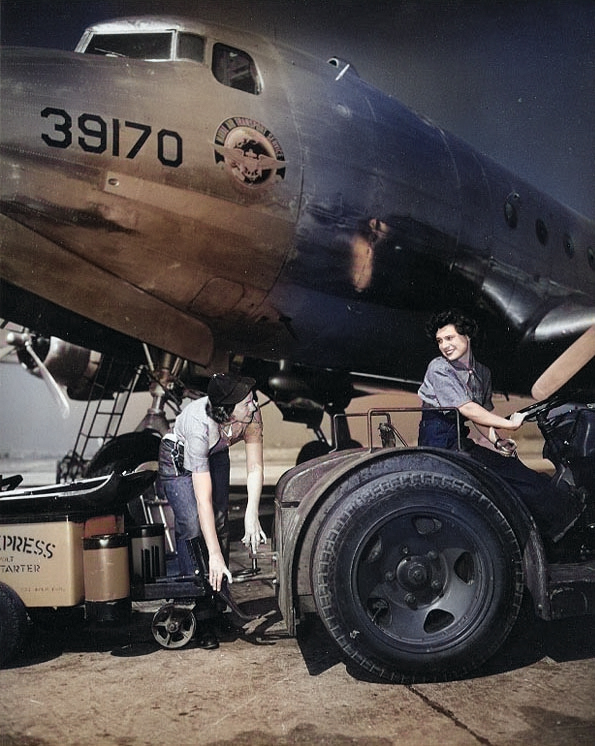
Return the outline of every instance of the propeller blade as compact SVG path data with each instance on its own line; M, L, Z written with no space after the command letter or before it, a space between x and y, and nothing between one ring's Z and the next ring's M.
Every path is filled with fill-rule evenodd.
M47 385L53 398L57 404L64 419L68 418L70 411L70 405L64 393L51 374L43 362L34 350L29 338L25 343L25 347L27 351L31 356L39 369L40 375Z
M553 362L537 380L532 387L531 394L535 400L543 400L548 398L566 383L588 362L595 356L595 325L588 329Z

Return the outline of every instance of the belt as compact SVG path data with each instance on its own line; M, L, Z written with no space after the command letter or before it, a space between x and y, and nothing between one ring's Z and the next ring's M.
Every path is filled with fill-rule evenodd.
M422 407L422 418L427 419L431 419L435 418L440 419L444 419L455 425L458 417L462 423L465 419L457 411L449 410L444 411L435 409L431 407Z

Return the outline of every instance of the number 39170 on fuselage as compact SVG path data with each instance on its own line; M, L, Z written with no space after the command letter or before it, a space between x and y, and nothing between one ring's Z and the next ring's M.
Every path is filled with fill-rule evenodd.
M592 222L563 207L388 96L362 81L349 63L335 58L325 62L246 34L189 21L157 18L119 20L89 28L74 53L27 49L4 50L2 66L2 281L95 322L214 370L229 351L254 358L418 380L428 359L427 347L412 345L429 311L456 303L479 316L499 351L491 360L496 385L522 392L568 340L595 321L595 232Z

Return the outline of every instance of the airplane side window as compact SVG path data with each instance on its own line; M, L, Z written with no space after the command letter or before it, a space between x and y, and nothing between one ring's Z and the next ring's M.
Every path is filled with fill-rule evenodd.
M202 63L204 60L204 51L205 43L203 37L189 33L181 32L178 36L178 58L183 59L190 60Z
M548 243L549 233L545 222L541 219L537 219L535 224L536 234L539 242L544 246Z
M252 58L246 52L218 43L213 47L212 71L216 79L224 85L253 94L259 94L261 90L259 78Z
M97 34L92 37L85 50L85 54L92 54L150 60L170 60L172 56L172 44L173 34L170 32L158 33L132 33L110 34Z

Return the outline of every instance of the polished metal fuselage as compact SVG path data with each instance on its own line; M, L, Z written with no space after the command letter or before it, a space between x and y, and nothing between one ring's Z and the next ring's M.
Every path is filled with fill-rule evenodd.
M595 322L595 226L360 79L345 62L331 64L261 40L204 26L206 65L184 60L152 61L35 49L6 49L2 57L1 186L1 279L99 324L213 369L230 353L397 378L420 379L429 348L417 342L429 312L456 304L479 316L501 352L483 357L494 368L495 380L510 390L524 391L561 346ZM246 50L254 60L263 88L257 95L220 84L209 65L214 44L222 42Z

